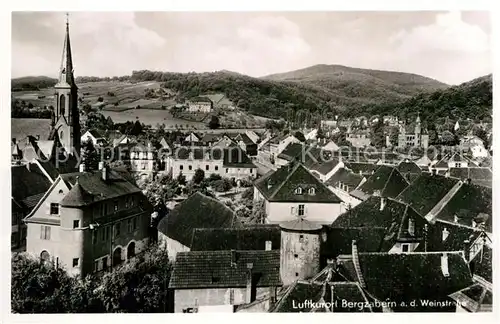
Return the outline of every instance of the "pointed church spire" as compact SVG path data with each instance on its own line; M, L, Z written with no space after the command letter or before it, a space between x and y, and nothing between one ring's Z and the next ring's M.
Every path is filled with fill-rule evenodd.
M417 117L416 122L419 123L421 122L419 112L417 112Z
M66 13L66 31L64 43L60 70L59 83L64 85L68 85L72 87L75 86L74 78L73 73L73 66L71 49L69 31L69 15L70 14Z

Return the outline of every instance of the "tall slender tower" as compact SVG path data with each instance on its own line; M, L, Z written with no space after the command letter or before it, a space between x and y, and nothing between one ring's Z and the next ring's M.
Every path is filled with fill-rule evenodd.
M60 68L58 82L55 86L55 121L54 130L58 137L60 142L67 154L71 155L80 154L80 129L78 103L78 89L75 82L70 41L68 15L67 13L66 27L66 31Z

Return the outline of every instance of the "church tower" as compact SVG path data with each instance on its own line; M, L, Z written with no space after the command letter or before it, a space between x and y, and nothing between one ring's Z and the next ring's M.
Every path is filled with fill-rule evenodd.
M55 92L54 97L55 101L54 110L54 127L53 132L56 133L60 143L67 154L71 155L80 154L80 129L78 103L78 89L75 82L69 32L69 22L67 18L66 25L66 31L61 62L58 81L55 87Z
M421 121L420 117L418 112L415 126L415 135L420 135L421 133Z

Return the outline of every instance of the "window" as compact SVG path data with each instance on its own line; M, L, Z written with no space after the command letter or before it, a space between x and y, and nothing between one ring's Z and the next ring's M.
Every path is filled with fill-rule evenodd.
M192 169L192 166L190 165L189 164L188 168L191 172Z
M206 165L206 168L205 168L207 172L209 169L209 165Z
M408 233L413 236L415 232L415 227L414 220L411 218L409 218L408 221Z
M308 193L311 195L315 195L315 188L312 187L311 189L310 187Z
M118 200L115 200L114 203L114 212L117 212L118 210Z
M304 236L303 235L299 235L299 242L302 243L303 243L304 239Z
M137 223L138 217L134 217L133 219L133 223L132 227L133 225L133 230L136 230L137 228Z
M402 244L402 252L409 252L409 245L407 244Z
M297 259L298 258L298 254L294 254L294 258Z
M215 171L218 171L218 166L215 166Z
M108 266L108 258L107 256L103 258L102 261L102 270L105 270L103 271L107 270Z
M129 233L133 232L133 228L132 219L128 219L127 221L127 225L128 231Z
M250 173L252 174L253 173L253 169L251 167L250 169Z
M226 173L230 172L229 171L228 167L227 169L226 167Z
M75 229L80 227L80 221L78 220L74 220L73 223L73 228Z
M125 208L129 208L129 205L130 197L127 197L125 200Z
M105 229L105 240L109 240L110 239L110 235L111 229L108 225Z
M181 170L183 170L183 165L180 165L179 168Z
M120 223L118 223L114 225L115 229L114 227L114 235L115 233L114 237L118 237L120 234Z
M50 214L53 215L58 215L59 213L59 204L57 203L51 203L50 206Z
M106 204L104 203L102 204L101 205L101 216L107 215L106 214Z
M305 205L302 204L298 206L298 216L304 216L305 214Z
M99 260L96 260L94 263L94 270L95 272L99 271Z
M300 276L299 275L299 273L295 273L296 277Z
M41 237L39 237L43 240L50 240L50 236L51 228L50 226L46 226L42 225L41 228Z
M301 187L297 187L295 191L295 194L300 194L298 195L302 194L302 188Z
M59 194L63 194L63 190L61 190L63 189L59 190Z
M79 258L73 258L73 262L72 263L73 267L78 267L79 263Z

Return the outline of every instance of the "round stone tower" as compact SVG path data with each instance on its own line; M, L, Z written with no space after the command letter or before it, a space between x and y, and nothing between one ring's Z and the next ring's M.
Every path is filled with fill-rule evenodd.
M289 285L297 280L308 279L319 273L320 263L320 232L323 226L312 223L302 218L297 219L280 224L281 232L280 274L283 285Z

